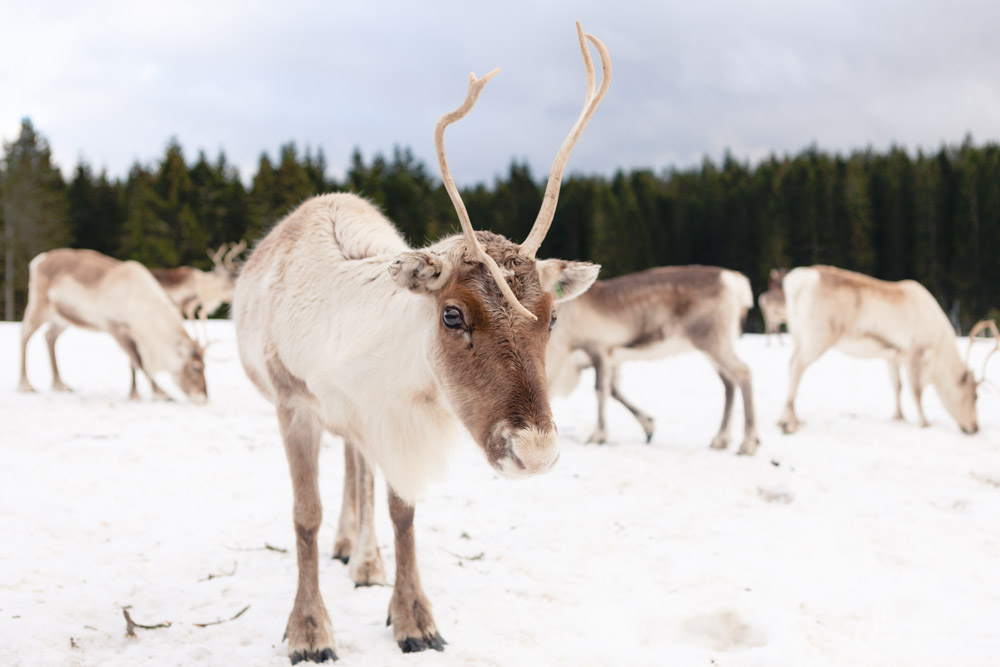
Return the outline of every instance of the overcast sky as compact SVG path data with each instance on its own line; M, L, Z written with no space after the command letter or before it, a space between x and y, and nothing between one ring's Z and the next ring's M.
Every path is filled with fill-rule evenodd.
M332 177L341 178L354 146L368 157L406 145L436 173L431 131L438 116L464 100L467 74L502 67L468 117L448 131L449 161L458 183L489 182L507 170L512 158L529 161L536 178L544 177L558 146L581 108L585 81L572 21L606 41L615 65L611 89L573 154L568 171L609 175L619 168L691 166L707 155L718 162L727 147L737 158L756 161L770 153L795 153L815 142L820 148L844 152L869 145L881 150L894 142L913 150L960 142L967 132L978 142L1000 138L1000 3L995 0L851 0L815 2L807 0L607 0L475 2L471 0L326 2L230 0L32 1L0 0L0 138L13 140L22 117L28 116L51 144L57 163L68 173L80 158L119 177L136 161L154 165L174 135L192 162L201 148L213 159L223 149L245 180L254 174L261 151L273 155L287 141L325 150Z

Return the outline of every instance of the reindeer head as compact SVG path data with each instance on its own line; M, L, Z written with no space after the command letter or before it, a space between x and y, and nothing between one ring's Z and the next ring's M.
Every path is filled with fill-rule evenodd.
M171 356L168 363L168 370L177 386L181 389L188 398L197 403L203 403L207 401L207 387L204 373L205 367L202 347L186 335L177 339L175 346L176 354Z
M959 376L956 385L952 391L939 391L939 396L945 408L958 423L963 432L970 434L978 433L978 423L976 407L978 387L985 381L987 364L993 353L1000 349L1000 332L994 320L982 320L973 327L969 335L969 346L966 357L965 367ZM974 373L970 366L972 348L975 337L984 330L990 330L996 342L993 349L989 352L983 362L981 377L977 380Z
M465 116L475 103L485 83L499 70L495 70L480 79L471 73L466 101L457 109L440 117L435 130L435 142L443 181L461 222L462 235L451 237L427 249L405 253L392 265L391 272L401 286L432 298L437 320L431 364L451 406L482 448L490 464L507 477L521 477L547 471L558 458L558 444L548 398L545 370L545 348L555 319L554 306L585 291L595 280L600 267L592 263L534 258L554 217L562 175L572 148L610 85L611 63L607 48L595 37L584 33L577 23L578 36L587 74L587 93L584 108L558 152L551 171L540 212L525 242L520 246L491 232L475 232L447 165L443 139L445 127ZM602 60L603 76L599 91L596 87L594 70L586 39L596 46Z
M206 251L213 263L212 275L216 277L221 285L220 298L227 302L232 300L236 280L239 274L240 266L236 263L236 259L248 246L244 239L237 243L223 243L215 252L210 249Z

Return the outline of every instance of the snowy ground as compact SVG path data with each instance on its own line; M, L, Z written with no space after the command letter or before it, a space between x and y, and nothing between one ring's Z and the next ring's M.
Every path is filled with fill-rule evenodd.
M806 373L800 395L801 432L783 437L774 426L784 397L789 347L767 347L762 337L745 336L738 350L753 369L763 445L753 459L707 449L721 413L722 386L705 361L695 355L624 367L624 391L658 419L652 445L623 407L609 406L611 445L585 445L595 419L590 374L570 397L553 402L564 451L553 473L514 483L496 477L471 441L458 443L449 480L432 488L417 509L417 539L422 578L448 646L446 652L402 655L384 624L391 588L354 588L343 564L330 558L340 501L341 444L329 437L321 458L325 518L322 530L321 588L335 628L341 665L982 665L1000 662L1000 391L982 390L979 435L963 436L931 392L924 398L931 429L894 421L885 364L830 353ZM17 326L0 325L0 661L0 665L287 665L282 634L294 597L296 568L289 479L272 409L252 388L238 365L229 322L212 323L207 406L127 400L127 362L109 337L71 330L59 341L63 377L76 393L52 394L43 335L36 336L29 350L29 372L39 394L17 394ZM388 572L393 570L391 531L381 491L377 527ZM125 638L124 606L139 624L172 623ZM249 604L240 618L208 627L194 625L230 618ZM1000 383L1000 361L989 375Z

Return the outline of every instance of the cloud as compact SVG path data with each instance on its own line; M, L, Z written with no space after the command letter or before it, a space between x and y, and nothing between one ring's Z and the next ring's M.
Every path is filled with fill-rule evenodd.
M482 4L451 1L343 3L265 2L26 2L10 10L0 26L0 135L10 140L23 116L31 116L67 172L80 157L121 176L133 161L156 162L170 136L176 136L189 154L224 150L246 178L254 171L261 150L274 154L284 141L325 150L333 175L341 175L354 146L367 155L409 145L424 162L435 164L431 135L437 116L462 101L467 73L502 67L471 114L449 131L449 157L458 182L488 181L505 172L512 158L527 159L537 177L543 176L583 102L583 76L572 23L575 18L609 45L615 64L614 84L571 159L569 171L610 174L615 168L688 166L730 148L739 159L800 150L810 144L837 151L896 143L933 148L972 132L978 140L996 139L1000 82L993 71L1000 55L993 28L1000 23L1000 5L988 2L815 2L766 0L752 3L716 0L699 3L579 0L575 2Z

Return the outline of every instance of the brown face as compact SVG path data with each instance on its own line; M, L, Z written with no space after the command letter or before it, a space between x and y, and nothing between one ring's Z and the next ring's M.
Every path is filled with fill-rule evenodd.
M464 263L456 269L449 284L437 294L438 312L436 366L451 405L482 448L490 464L507 477L522 477L547 471L558 459L558 445L550 408L545 373L545 351L553 318L553 298L541 289L534 261L508 254L500 266L512 271L511 286L521 303L538 317L536 322L514 312L501 294L493 279L480 263Z

